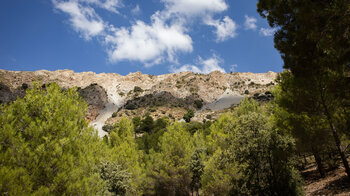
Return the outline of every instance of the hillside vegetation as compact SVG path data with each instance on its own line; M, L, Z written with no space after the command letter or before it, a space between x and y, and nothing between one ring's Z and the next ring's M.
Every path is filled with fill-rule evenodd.
M350 185L349 148L350 141L350 4L348 0L303 1L295 0L259 0L257 6L259 14L268 20L269 24L275 31L274 42L283 59L285 70L278 74L271 72L264 74L213 72L207 75L188 72L156 76L134 73L124 76L116 74L75 73L70 70L25 72L0 71L0 195L7 195L220 195L349 195Z

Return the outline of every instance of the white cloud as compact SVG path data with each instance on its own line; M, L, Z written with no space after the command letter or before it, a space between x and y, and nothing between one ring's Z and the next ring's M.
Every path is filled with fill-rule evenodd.
M123 7L122 0L52 0L55 8L69 15L69 21L74 30L80 33L87 40L97 36L103 40L103 44L106 48L110 62L118 62L123 60L138 61L143 63L147 67L166 61L177 63L177 55L182 52L189 53L193 51L192 40L188 33L190 25L190 21L195 18L199 21L209 17L210 21L204 21L204 24L212 26L216 28L215 33L217 38L217 42L223 41L236 36L237 25L232 19L227 16L220 20L216 20L212 19L214 14L222 12L228 9L228 6L224 0L161 0L165 5L165 9L155 12L151 17L151 23L146 23L140 20L135 22L130 27L117 27L105 21L96 13L95 9L104 9L118 14L118 8ZM205 72L216 69L224 71L218 64L218 58L212 58L207 61L203 60L199 63L204 67L199 70ZM142 11L138 4L134 9L130 10L132 14L136 15Z
M238 27L238 25L229 17L227 16L226 15L222 21L218 20L214 20L210 17L209 17L204 21L207 25L216 27L216 31L215 31L217 39L216 37L216 40L217 42L221 42L226 40L230 38L234 38L237 34L236 31Z
M250 17L246 15L245 14L245 19L244 26L246 30L252 29L250 30L256 30L257 28L257 24L256 26L257 19L254 17Z
M259 32L261 34L259 35L266 36L270 36L274 35L274 34L276 30L275 28L261 28Z
M208 13L215 13L225 11L228 7L224 0L160 0L165 3L165 6L168 14L177 14L189 16L202 15Z
M131 12L133 15L137 15L141 13L141 10L138 4L135 6L136 7L132 9Z
M230 70L231 72L235 72L236 69L238 65L237 64L233 64L232 66L231 64Z
M138 21L128 29L123 27L115 30L114 34L106 37L106 43L110 45L109 56L111 62L115 62L123 60L132 60L144 62L148 66L162 62L164 59L164 54L167 54L167 60L171 61L175 61L175 53L179 51L184 52L190 52L193 50L191 37L185 33L185 29L181 25L177 24L167 25L155 15L152 18L152 24L148 25L141 21Z
M57 9L63 12L64 12L70 16L70 22L75 31L80 32L85 39L89 39L94 36L96 36L100 34L104 31L105 27L105 25L103 21L96 13L93 9L89 7L85 7L81 6L78 2L74 1L56 1L54 0L53 2L56 8Z
M178 68L172 67L171 66L170 71L175 73L189 71L196 73L199 73L208 74L214 71L219 71L225 73L226 73L224 69L218 64L223 62L222 61L222 60L215 55L214 56L210 58L205 60L200 57L199 58L198 62L194 65L187 64L182 66Z
M122 7L122 5L121 0L76 0L74 1L79 1L80 3L93 4L99 7L115 13L118 13L117 8ZM72 1L74 0L70 0Z

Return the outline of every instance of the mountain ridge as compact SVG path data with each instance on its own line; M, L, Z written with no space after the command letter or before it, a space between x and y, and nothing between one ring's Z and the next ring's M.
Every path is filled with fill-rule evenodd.
M262 94L270 90L274 83L277 73L270 71L266 73L253 73L249 72L241 73L237 72L233 73L224 73L217 71L212 72L208 74L201 74L190 72L170 73L157 76L136 72L123 76L117 73L111 73L75 72L72 70L62 70L50 71L46 70L30 71L9 71L0 69L0 82L3 87L0 96L0 102L7 102L12 101L17 94L22 96L24 91L23 86L30 86L34 81L38 81L44 84L55 82L63 88L67 88L78 87L78 91L84 92L83 98L88 102L90 115L89 119L92 125L98 129L101 137L103 136L102 127L106 122L113 123L117 121L119 116L114 119L110 119L112 114L120 110L122 115L126 114L130 117L146 113L155 110L151 115L156 118L171 114L175 120L179 119L187 109L193 109L197 112L194 120L201 121L209 115L215 116L221 113L216 111L223 111L231 105L239 103L239 100L246 96L252 97L258 94ZM168 103L167 98L157 95L161 92L168 92L171 96L181 100L176 106ZM126 103L134 100L141 109L137 108L131 111L125 107ZM203 109L195 108L194 103L199 101L203 103ZM157 99L151 98L152 102L148 101L147 95L156 95ZM167 110L176 110L175 116ZM146 101L147 104L143 104L137 99ZM165 104L158 104L159 99ZM8 87L5 93L5 86ZM11 92L14 96L8 94Z

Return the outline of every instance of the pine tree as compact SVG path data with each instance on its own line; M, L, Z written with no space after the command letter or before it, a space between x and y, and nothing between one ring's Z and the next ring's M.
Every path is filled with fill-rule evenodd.
M193 146L191 136L184 128L180 123L176 123L168 127L167 126L167 130L161 138L160 141L160 153L151 152L151 159L149 163L149 176L153 183L151 186L153 187L154 194L163 195L187 195L190 193L191 173L189 165L193 151Z
M43 89L36 83L32 89L27 90L25 97L14 102L8 105L0 106L0 163L1 167L0 172L0 194L17 195L37 194L42 195L78 195L95 194L99 192L103 189L103 183L99 176L97 165L99 164L102 155L101 148L102 143L100 141L95 130L89 128L85 118L86 104L78 95L74 88L63 91L57 84L53 83Z

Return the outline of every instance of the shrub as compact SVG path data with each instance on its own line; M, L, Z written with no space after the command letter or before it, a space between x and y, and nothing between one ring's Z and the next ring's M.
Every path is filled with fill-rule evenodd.
M27 88L28 90L28 84L24 83L22 85L22 89L26 90Z
M137 86L135 86L133 91L136 93L138 92L142 93L143 91L143 89Z
M212 119L212 117L209 113L207 116L206 114L206 118L210 120Z
M107 124L103 126L102 129L103 130L109 133L110 132L114 129L114 126L113 125L109 125Z
M137 109L137 106L134 104L130 102L126 104L125 109L132 110Z
M153 107L152 109L151 107L149 111L151 112L155 112L156 110L157 109Z
M196 100L195 99L194 104L197 109L201 109L203 106L203 101L201 100Z
M191 110L187 110L189 111L185 114L184 114L183 118L186 122L190 122L192 117L194 117L194 111L190 109Z
M249 90L245 90L245 92L244 93L248 95L249 94Z

